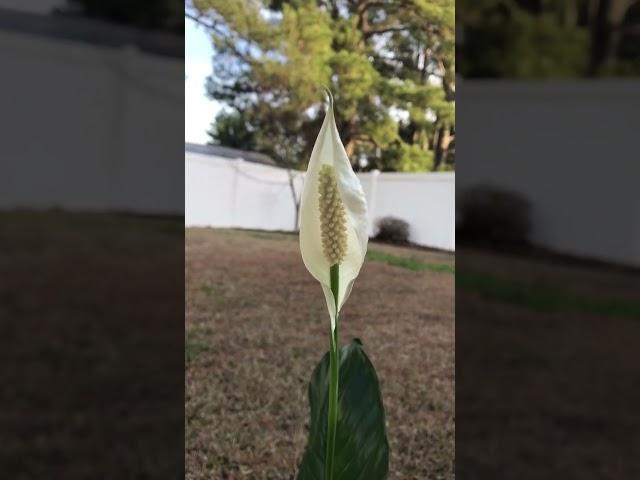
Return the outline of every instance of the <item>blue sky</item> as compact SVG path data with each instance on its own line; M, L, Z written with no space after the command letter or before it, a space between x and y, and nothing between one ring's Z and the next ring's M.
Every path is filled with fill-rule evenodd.
M205 144L209 139L207 132L221 107L219 103L208 98L205 93L205 78L212 73L212 63L213 51L210 38L205 29L192 20L185 17L185 142Z

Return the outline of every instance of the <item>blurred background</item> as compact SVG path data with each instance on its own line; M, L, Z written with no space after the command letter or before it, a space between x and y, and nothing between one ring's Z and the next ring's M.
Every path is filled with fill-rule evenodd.
M640 209L636 196L631 196L638 173L635 150L633 119L639 106L637 77L640 73L640 55L638 38L640 6L637 1L605 0L493 1L459 2L456 22L460 104L458 112L466 143L457 148L463 170L457 179L459 241L489 244L496 243L541 248L565 255L594 259L616 264L640 266L640 227L637 221Z
M557 79L605 77L631 77L639 75L638 26L640 22L640 6L636 0L461 0L457 5L457 34L458 73L467 78Z
M0 25L7 68L5 78L8 87L0 92L0 100L7 108L3 124L10 133L3 145L5 162L0 180L0 208L61 208L75 210L116 210L132 212L181 215L183 208L183 186L174 182L174 159L181 154L181 147L172 134L176 123L181 123L183 96L182 86L184 46L182 12L169 17L171 2L113 2L69 1L62 0L57 2L13 2L14 9L0 7ZM35 168L40 173L36 179L32 174Z
M184 23L182 2L154 1L4 1L0 1L0 48L3 60L0 124L3 133L0 149L0 378L0 477L18 479L59 478L179 478L183 472L183 392L184 272L182 155Z
M474 0L456 2L457 99L456 186L457 201L456 302L456 474L461 478L578 479L638 478L640 418L636 407L640 394L636 380L640 372L635 357L640 336L640 204L635 180L640 177L634 120L640 108L639 2L632 0Z

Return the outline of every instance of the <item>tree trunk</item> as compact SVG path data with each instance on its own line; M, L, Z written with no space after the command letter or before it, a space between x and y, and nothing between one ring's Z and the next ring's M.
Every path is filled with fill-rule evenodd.
M441 125L437 132L437 136L435 144L434 158L434 162L433 171L437 171L442 164L444 159L446 155L447 149L449 142L449 128L445 125Z
M620 28L624 20L626 13L633 2L630 0L600 0L591 25L591 55L589 69L588 73L592 76L598 74L600 70L614 59L619 45L620 37Z
M297 195L297 193L295 189L295 185L294 181L295 179L294 174L292 169L287 169L290 190L291 192L294 205L295 212L294 225L294 231L298 232L299 228L299 218L300 200Z
M455 100L455 72L447 61L443 59L441 62L442 69L444 70L444 74L442 79L442 83L443 89L445 93L445 99L450 102Z
M349 140L345 145L345 150L350 161L353 162L353 161L352 157L355 149L355 141L353 140Z
M608 39L607 12L609 5L609 0L601 0L598 5L593 19L593 23L591 33L590 60L588 72L590 76L595 76L604 60Z
M563 26L571 28L576 26L578 22L578 6L576 0L565 0L564 2L559 4L560 12L561 23Z

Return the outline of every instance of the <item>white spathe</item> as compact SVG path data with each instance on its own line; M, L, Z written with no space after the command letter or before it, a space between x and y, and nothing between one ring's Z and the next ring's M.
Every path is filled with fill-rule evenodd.
M312 152L301 196L300 211L300 246L304 264L314 278L321 283L330 315L332 332L335 328L335 319L350 294L355 279L358 275L366 254L368 238L367 209L365 197L361 183L355 174L342 144L337 129L333 109L333 102L330 96L329 107ZM322 250L318 185L320 167L325 164L332 166L335 170L338 188L346 213L347 239L347 249L345 257L339 267L339 289L337 302L338 306L337 312L330 284L330 265Z

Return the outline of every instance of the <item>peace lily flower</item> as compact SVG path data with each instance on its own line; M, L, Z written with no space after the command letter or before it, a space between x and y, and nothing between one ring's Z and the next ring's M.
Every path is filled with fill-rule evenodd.
M360 182L354 173L339 136L335 122L331 92L327 91L329 98L329 107L312 152L301 197L300 212L300 244L303 260L308 270L321 284L330 314L331 328L329 357L329 371L326 450L324 480L333 480L338 418L339 359L338 318L340 310L347 299L364 260L368 243L366 201Z
M353 170L337 131L333 108L333 98L328 90L329 106L312 152L304 182L300 206L300 246L304 264L314 278L321 283L330 315L332 334L336 328L336 319L342 307L349 296L355 279L358 275L366 254L368 237L366 200L361 184Z

